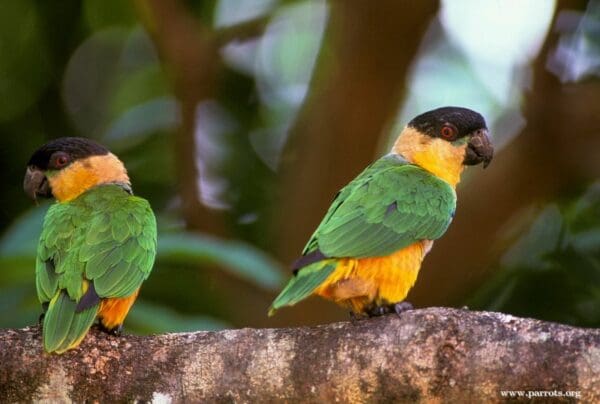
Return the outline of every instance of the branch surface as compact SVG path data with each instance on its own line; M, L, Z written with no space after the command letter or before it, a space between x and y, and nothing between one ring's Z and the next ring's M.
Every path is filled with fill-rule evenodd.
M281 402L502 402L501 390L578 391L582 402L600 402L600 330L578 328L495 313L439 308L430 308L403 313L401 318L391 315L380 318L302 328L272 329L248 329L142 336L113 337L94 330L89 334L79 348L59 356L42 353L39 327L31 327L19 330L0 330L0 396L3 402L29 402L36 399L57 402L93 400L112 402L161 399L174 402Z

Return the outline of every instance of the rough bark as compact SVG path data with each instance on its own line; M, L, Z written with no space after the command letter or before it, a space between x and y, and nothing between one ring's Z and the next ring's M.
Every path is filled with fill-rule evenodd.
M166 399L175 402L502 402L501 390L579 392L581 402L600 402L600 330L578 328L495 313L438 308L405 312L400 319L394 315L373 319L302 328L274 329L246 329L161 335L148 337L133 336L113 337L93 330L79 348L59 356L41 353L39 327L0 331L0 397L3 402L28 402L34 400L53 402L83 401L118 402L138 400Z

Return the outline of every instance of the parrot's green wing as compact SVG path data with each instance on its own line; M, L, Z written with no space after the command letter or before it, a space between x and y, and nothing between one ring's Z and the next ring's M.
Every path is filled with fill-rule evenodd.
M48 307L44 320L44 344L47 351L61 352L77 344L83 337L93 322L97 311L100 298L125 297L135 292L149 275L153 265L156 249L156 224L154 216L147 201L129 194L120 185L105 185L93 188L71 202L53 204L48 211L38 246L38 254L36 266L36 283L39 300Z
M155 218L147 201L139 197L127 196L119 200L103 195L101 200L105 203L98 213L94 214L79 253L79 261L85 263L85 277L93 281L96 293L102 298L125 297L135 292L149 275L154 262L156 250L156 223Z
M61 353L74 346L78 345L85 336L96 316L97 312L97 306L91 307L77 314L76 309L77 302L71 299L64 290L59 290L49 303L47 311L44 318L43 329L44 349L48 352L52 352Z
M379 160L380 164L371 166L368 175L361 175L356 182L351 183L349 191L340 193L335 209L330 210L307 245L306 253L318 248L326 257L350 257L359 258L385 256L421 240L435 240L443 235L451 222L456 206L456 194L449 184L418 166L407 164L393 156L388 156Z
M271 305L268 315L272 316L276 310L284 306L293 305L307 297L321 284L325 281L330 274L336 269L336 263L332 260L326 260L313 263L305 267L292 278Z
M420 240L433 240L443 236L451 221L456 207L456 194L449 184L419 167L408 163L400 157L392 154L381 158L370 166L338 193L327 213L303 251L303 256L295 267L296 273L287 286L274 301L271 312L280 307L293 304L309 296L326 278L325 273L332 272L331 265L322 265L330 258L352 257L359 258L385 256ZM313 287L295 287L297 283Z

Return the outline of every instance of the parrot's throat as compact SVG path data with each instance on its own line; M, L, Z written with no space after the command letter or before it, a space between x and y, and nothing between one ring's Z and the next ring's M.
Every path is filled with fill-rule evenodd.
M391 151L402 156L411 163L419 166L435 175L448 183L455 188L460 180L460 176L464 168L463 162L465 154L466 144L462 146L453 145L445 140L433 138L423 134L412 128L406 127L396 141Z
M110 153L106 155L93 156L80 160L75 161L67 167L47 176L51 187L53 196L60 202L66 202L74 199L91 188L101 184L110 183L121 183L126 185L130 185L130 181L123 163L114 154Z

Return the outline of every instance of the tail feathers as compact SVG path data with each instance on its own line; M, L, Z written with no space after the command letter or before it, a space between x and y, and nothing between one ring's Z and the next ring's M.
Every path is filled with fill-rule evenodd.
M289 282L279 295L273 302L269 310L269 316L271 316L280 308L284 306L291 306L311 295L314 290L324 282L335 269L337 264L334 260L324 260L309 265L301 269Z
M96 317L99 305L92 306L80 312L76 312L77 302L71 299L64 290L60 290L53 298L50 302L49 306L44 318L43 331L44 349L48 352L62 353L70 349L77 347L84 338Z

